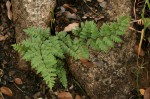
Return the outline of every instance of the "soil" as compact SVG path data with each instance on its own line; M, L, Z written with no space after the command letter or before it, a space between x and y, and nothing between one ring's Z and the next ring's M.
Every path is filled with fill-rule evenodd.
M14 28L16 24L7 18L6 0L1 0L0 3L0 38L3 38L3 40L0 39L0 87L7 87L12 91L13 95L9 96L4 94L2 96L6 99L36 99L40 98L45 99L57 99L57 94L54 94L54 92L62 91L69 91L75 98L76 94L79 94L82 98L83 99L93 99L86 94L89 92L85 92L83 83L80 84L72 74L75 74L68 70L68 90L65 90L59 82L57 82L53 92L50 92L43 79L32 70L25 71L18 68L17 57L18 59L18 53L13 50L12 45L12 44L16 43L15 37L15 33ZM56 31L60 31L64 29L68 24L75 22L83 22L87 20L93 20L97 23L99 28L102 24L102 22L110 21L116 18L118 16L108 16L104 9L111 9L111 6L103 4L101 7L98 2L96 0L92 0L92 2L86 2L86 3L81 0L58 0L57 3L56 12L55 10L56 16L56 28L55 26ZM131 99L137 99L142 96L138 96L138 91L135 89L145 89L149 87L150 87L150 77L149 79L150 73L150 43L147 39L150 35L149 33L150 31L148 28L146 31L145 38L143 41L142 49L144 50L145 56L139 58L138 61L141 65L145 63L144 68L141 68L137 67L137 63L136 61L137 57L137 53L135 53L135 56L132 61L129 62L132 64L128 64L131 71L127 74L130 76L129 80L134 84L130 85L131 87L131 92L127 95ZM66 17L66 14L60 14L61 7L65 4L70 4L68 5L72 8L76 8L78 12L74 12L71 8L66 8L66 11L68 11L72 13L75 13L75 17L71 18ZM141 18L140 14L142 10L144 2L144 0L138 0L136 3L136 9L137 19ZM135 22L134 27L135 29L141 31L141 30L143 26L139 25ZM136 44L138 44L140 39L140 34L135 32L136 40ZM20 78L23 83L19 85L20 84L16 84L15 80L16 78ZM150 11L146 10L145 16L150 17L149 15ZM139 79L137 82L137 77L136 73L138 73ZM84 69L84 71L88 71L88 69ZM110 1L106 1L107 4ZM134 5L132 4L132 5L134 9ZM140 72L135 72L138 70ZM134 15L131 16L134 18ZM136 85L139 84L139 86Z

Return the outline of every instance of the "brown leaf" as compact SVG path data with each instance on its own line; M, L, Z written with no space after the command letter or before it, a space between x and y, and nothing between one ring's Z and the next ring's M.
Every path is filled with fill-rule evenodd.
M90 2L93 0L84 0Z
M97 2L101 3L102 2L105 0L97 0Z
M1 87L0 89L1 93L2 93L8 96L12 96L13 94L11 90L7 87Z
M20 78L16 78L15 77L14 82L19 85L23 84L22 80Z
M4 72L1 68L0 71L0 77L3 77Z
M82 99L80 95L76 95L75 99Z
M8 39L8 35L2 36L1 34L0 37L0 41L2 41L6 40L7 37Z
M70 92L61 92L59 93L58 94L58 99L73 99L72 94L71 96Z
M144 99L150 99L150 87L146 89L144 93Z
M141 95L144 95L145 90L143 89L141 89L139 90Z
M135 52L141 56L144 56L145 54L144 50L141 48L139 53L139 49L138 51L139 48L137 44L134 48Z
M94 65L92 62L86 59L82 58L80 58L81 63L88 67L93 67Z
M72 12L76 13L77 11L77 9L73 7L69 7L71 6L68 4L64 4L63 7L66 8L70 9Z
M11 3L12 2L8 1L6 2L7 14L7 15L10 20L12 20L12 14L11 7Z
M2 93L0 91L0 99L5 99Z
M75 28L79 26L79 23L73 23L69 24L69 25L65 27L64 31L68 32L74 29L77 29Z
M67 18L72 19L79 19L79 17L74 13L70 13L69 11L65 11L64 13Z

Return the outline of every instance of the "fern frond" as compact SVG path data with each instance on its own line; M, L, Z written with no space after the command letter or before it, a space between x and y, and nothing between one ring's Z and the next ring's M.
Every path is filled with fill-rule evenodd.
M117 43L123 42L122 41L122 40L119 36L115 35L111 35L110 39L111 37L111 41L112 40Z
M124 35L129 25L129 22L130 18L126 16L124 16L117 19L117 22L112 22L109 24L103 24L101 28L99 29L98 29L96 24L92 21L86 21L85 23L81 23L81 27L79 27L72 31L74 35L75 36L72 36L63 31L55 34L57 35L52 37L49 33L49 29L36 28L32 27L24 30L25 32L28 36L29 37L18 44L13 45L14 49L21 53L23 59L24 59L31 62L31 66L38 72L36 73L40 73L43 78L48 86L49 86L51 90L53 86L54 86L56 77L58 77L65 88L67 87L67 83L66 72L61 61L61 60L65 58L65 54L69 55L75 59L82 59L80 58L88 59L89 57L89 47L94 48L92 49L100 50L106 52L111 48L115 46L113 45L116 43L122 42L121 35Z
M81 28L79 28L79 27L72 31L75 36L78 36L83 39L92 38L90 37L95 38L97 38L99 35L99 33L96 23L95 23L92 21L86 21L84 25L83 21L81 24Z
M19 43L18 44L14 44L12 45L14 49L15 50L17 50L20 54L21 52L21 56L24 52L24 50L22 53L23 45Z
M63 62L59 60L57 64L57 68L55 69L57 69L56 74L57 74L60 81L65 88L67 88L68 82L67 81L66 72L63 66L64 66L64 63Z
M99 50L99 46L97 44L95 39L88 39L87 44L87 46L90 46L96 50Z
M31 66L38 72L36 73L40 73L46 82L48 86L52 89L53 85L54 87L56 76L57 76L56 72L57 64L57 57L61 59L63 59L64 58L63 51L61 47L60 42L58 39L58 37L53 37L49 35L48 29L45 30L40 28L30 28L25 30L29 36L28 38L24 40L19 44L17 44L13 45L14 49L18 51L23 53L21 57L27 61L31 61Z
M63 48L64 53L65 53L75 58L76 59L80 59L82 57L87 59L89 56L89 52L86 46L85 47L86 43L83 42L77 38L76 38L72 40L69 34L68 36L67 33L63 32L59 32L58 34L57 32L57 35L59 38L61 42L60 41L61 45L62 50Z
M96 42L96 44L99 48L101 50L105 52L109 51L108 50L108 47L103 40L102 40L98 38Z
M104 37L103 40L105 44L109 47L114 47L114 42L109 38L111 37Z
M106 36L111 35L112 32L111 27L110 28L107 24L103 23L103 26L102 24L101 28L99 32L101 38L102 37Z
M37 37L44 38L49 37L49 29L47 28L48 29L43 29L39 27L38 28L34 27L32 27L22 30L30 37L35 37L33 38Z
M81 27L76 29L76 30L71 31L76 35L74 36L79 36L82 42L87 43L85 44L94 48L94 49L101 50L106 52L109 49L113 47L114 47L114 43L117 42L117 43L122 42L122 38L121 40L120 35L124 35L127 29L128 29L130 17L126 16L123 16L119 18L118 17L117 22L111 22L110 24L106 24L104 23L101 27L99 31L96 25L93 21L86 21L85 23L81 23ZM79 32L81 33L76 33Z

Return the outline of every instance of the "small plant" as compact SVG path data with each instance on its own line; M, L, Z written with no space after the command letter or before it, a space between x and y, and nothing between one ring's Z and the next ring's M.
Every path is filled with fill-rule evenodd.
M74 36L70 36L72 35L65 33L67 32L57 32L55 37L49 34L49 29L35 28L29 28L24 30L24 31L28 36L29 37L21 42L21 43L13 45L14 49L18 51L22 56L22 58L26 60L31 62L31 66L43 77L50 89L54 86L56 77L58 76L64 87L67 87L67 83L66 72L63 66L64 66L63 62L62 61L65 57L65 55L69 55L75 59L82 59L80 58L88 59L89 57L89 47L90 47L96 50L107 52L110 48L114 47L114 43L122 42L122 40L119 36L124 35L129 25L129 20L131 19L127 16L124 16L117 19L117 22L112 23L108 24L103 24L101 28L102 29L98 29L96 25L97 24L92 21L86 21L85 24L81 22L81 27L79 27L75 30L72 31L72 32Z
M146 29L150 26L150 18L145 18L144 13L145 15L145 10L147 5L149 10L150 10L150 4L149 0L145 0L145 2L144 7L143 7L140 21L143 21L139 23L142 23L144 27L141 32L141 36L138 49L138 58L140 53L141 52L141 48L144 37ZM147 38L150 43L150 37L147 37Z

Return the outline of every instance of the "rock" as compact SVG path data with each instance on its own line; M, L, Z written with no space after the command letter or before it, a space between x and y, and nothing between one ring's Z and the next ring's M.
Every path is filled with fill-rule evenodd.
M136 41L134 37L130 31L128 31L124 37L124 41L118 48L117 46L108 52L109 53L98 52L91 50L92 51L90 52L95 54L89 59L96 65L94 66L89 68L85 67L79 62L72 59L69 60L70 65L69 67L71 71L71 72L75 77L75 78L85 90L90 98L93 99L127 99L131 89L130 89L133 84L131 81L130 76L130 67L127 65L130 64L130 60L134 58L136 56L134 53L134 49L135 41ZM108 4L108 5L112 6L111 13L108 13L110 20L113 20L119 16L123 15L130 15L131 9L131 0L110 0Z
M11 0L12 7L13 11L13 20L15 23L16 40L17 44L18 43L24 39L26 38L26 36L24 32L23 33L23 29L27 28L32 26L37 27L47 28L51 18L52 18L51 14L49 13L53 12L56 5L56 0L41 0L43 1L39 0ZM19 63L18 65L20 69L28 70L29 68L29 64L22 60L20 55L18 59Z

